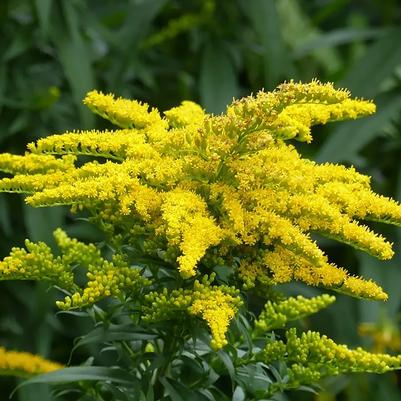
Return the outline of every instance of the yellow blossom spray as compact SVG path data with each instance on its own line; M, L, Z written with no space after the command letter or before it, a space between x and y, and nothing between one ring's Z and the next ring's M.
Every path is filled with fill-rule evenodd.
M97 331L85 340L104 339L108 351L115 353L115 367L129 372L139 394L153 394L157 401L172 392L175 384L189 397L216 397L220 384L213 374L226 375L234 386L242 386L249 399L263 399L276 392L314 384L322 377L350 372L383 372L401 368L401 357L350 349L314 332L299 334L293 327L281 333L284 326L329 306L336 299L331 295L320 295L312 299L278 296L277 285L297 281L332 292L370 300L384 301L388 297L384 289L371 280L351 275L345 268L334 264L315 240L316 235L336 240L383 260L393 257L392 244L366 224L372 221L401 226L401 207L399 202L372 192L369 178L352 168L330 163L319 164L303 157L289 141L312 142L312 126L368 116L376 111L372 101L352 98L348 91L314 80L309 83L286 82L271 92L263 92L234 101L222 115L209 115L198 105L188 100L164 113L134 100L123 99L94 90L88 93L83 104L116 126L113 130L75 131L44 137L28 145L25 155L0 154L0 170L8 175L0 180L0 191L25 194L27 204L34 207L69 206L73 213L82 213L103 232L105 247L80 242L59 228L54 234L58 249L52 249L45 244L26 241L26 249L16 248L0 263L0 280L44 280L65 292L56 305L66 313L78 309L97 320ZM257 372L263 385L250 389L240 380L250 372ZM256 294L266 305L257 318L249 308L249 298ZM196 371L197 382L183 376L186 369ZM117 380L113 370L108 373L108 384ZM119 377L121 387L130 386Z

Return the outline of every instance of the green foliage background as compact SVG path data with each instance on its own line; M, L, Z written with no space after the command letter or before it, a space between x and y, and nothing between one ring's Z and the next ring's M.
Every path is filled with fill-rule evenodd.
M396 0L245 0L222 1L204 0L103 0L1 0L0 8L0 150L22 153L26 143L42 136L71 129L102 127L103 122L94 118L81 104L84 94L93 88L145 101L164 110L187 98L197 101L210 112L220 113L233 97L240 97L263 88L269 90L285 79L309 81L314 77L349 88L355 96L373 98L379 107L375 117L354 122L340 123L315 130L315 142L310 146L301 148L303 153L320 161L331 161L351 164L373 177L375 191L401 199L401 40L401 3ZM73 338L88 331L90 322L54 314L54 294L40 285L20 283L0 283L0 345L41 354L66 363ZM308 323L339 342L370 347L370 342L357 336L358 323L388 320L398 331L401 299L401 232L395 230L386 233L395 243L398 255L390 262L380 262L345 247L327 241L326 248L332 259L358 273L376 280L389 292L390 300L384 305L339 296L337 304ZM12 246L21 245L25 237L51 242L51 232L58 226L66 227L69 233L83 239L97 240L97 233L84 223L74 220L65 209L27 209L19 197L3 194L0 198L0 252L4 257ZM375 400L392 401L401 400L400 375L388 374L380 377L366 376L339 377L324 384L325 391L318 396L305 393L287 394L281 400L358 401ZM20 401L52 400L48 388L38 386L33 392L30 387L23 388L13 397ZM17 382L0 377L0 395L7 395ZM315 290L302 286L290 286L285 291L313 295ZM91 353L90 348L74 354L74 361L80 363Z

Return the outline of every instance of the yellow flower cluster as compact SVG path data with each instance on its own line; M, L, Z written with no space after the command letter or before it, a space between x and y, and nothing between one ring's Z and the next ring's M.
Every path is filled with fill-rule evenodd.
M25 245L27 250L19 248L13 248L9 256L0 262L0 280L45 280L71 293L71 295L65 297L64 301L58 301L57 306L62 309L80 308L91 305L100 300L107 297L127 297L137 294L141 289L150 284L149 280L143 277L139 268L130 267L122 256L115 254L111 261L104 259L99 250L92 244L88 245L68 237L64 231L58 229L53 233L62 256L55 256L47 245L41 242L35 244L26 239ZM83 289L75 283L75 271L78 267L85 268L88 281Z
M296 388L303 384L314 383L323 377L337 375L345 373L357 372L383 373L392 370L401 368L401 356L393 356L385 354L374 354L366 351L359 347L354 350L350 350L347 346L336 343L324 335L322 337L319 333L309 331L298 337L295 329L290 329L286 334L286 342L278 341L268 343L259 356L265 363L272 363L276 361L285 361L288 368L289 381L286 386Z
M6 173L17 174L51 173L57 171L65 171L74 167L75 156L71 155L62 156L61 158L56 158L52 156L43 154L36 154L28 153L24 156L14 155L8 153L0 154L0 170Z
M202 108L197 104L193 102L189 101L183 101L180 106L171 109L164 112L170 127L175 128L183 127L191 125L199 126L199 124L202 124L205 117L205 114Z
M162 122L160 116L157 110L152 110L148 112L149 107L146 103L142 104L140 102L127 100L121 98L115 99L113 95L105 95L96 91L92 91L87 94L84 102L92 111L109 120L116 125L122 128L143 128L149 125Z
M63 368L64 366L58 363L47 360L37 355L25 352L9 351L2 347L0 347L0 375L21 376L27 376L51 372Z
M210 246L216 245L220 242L222 235L221 229L215 223L208 215L207 206L200 196L194 193L182 190L173 190L163 195L164 201L161 208L162 213L162 217L166 227L161 226L168 240L170 245L179 245L182 255L177 259L179 266L179 271L184 278L188 278L195 275L195 267Z
M216 350L220 349L227 344L226 334L230 321L235 315L239 305L241 304L241 300L237 297L235 297L231 294L236 291L232 288L229 294L225 292L222 287L215 288L211 291L204 287L195 283L194 290L194 301L188 310L190 314L197 316L201 316L207 323L211 331L212 335L211 347Z
M335 301L335 297L327 294L321 295L308 299L301 296L291 297L279 302L274 302L268 301L265 305L263 310L255 322L255 328L260 332L264 332L283 327L287 324L288 321L301 319L309 315L316 313L320 310L325 308Z
M216 274L211 274L209 278L206 274L202 279L202 282L195 280L193 288L187 289L180 288L169 292L165 287L161 293L153 292L145 295L145 302L143 308L144 313L142 318L147 322L155 322L163 320L178 319L185 319L185 315L191 315L198 316L207 322L212 334L211 346L214 350L218 350L227 344L226 334L231 320L235 315L242 302L238 295L238 291L233 287L223 286L211 286Z
M311 128L317 124L365 116L375 112L375 105L368 101L350 98L349 92L314 80L310 83L286 82L272 92L264 92L233 102L224 114L218 116L208 115L196 104L188 101L162 114L145 104L94 91L89 93L83 102L96 113L108 119L121 128L114 131L82 131L50 136L28 146L29 152L24 156L3 155L0 159L0 168L14 176L0 180L0 191L28 193L27 202L33 206L70 205L76 211L87 208L96 223L109 235L111 243L136 247L139 241L144 242L149 253L178 269L183 278L190 278L217 261L238 270L237 275L249 289L257 282L271 285L295 280L368 299L387 299L384 291L373 282L350 276L346 270L331 263L310 235L315 233L343 242L381 259L390 259L393 254L391 244L364 224L362 220L372 220L401 226L401 206L396 202L371 191L369 177L357 173L355 169L331 164L318 164L302 157L286 140L312 141ZM80 155L91 156L75 163L75 158ZM98 298L92 294L87 299Z

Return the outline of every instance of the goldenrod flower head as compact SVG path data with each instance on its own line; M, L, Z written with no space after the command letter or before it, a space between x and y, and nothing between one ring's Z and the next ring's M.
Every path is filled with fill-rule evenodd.
M358 278L350 277L346 270L331 263L310 235L316 233L343 242L381 259L390 259L393 254L391 244L364 224L365 219L401 225L401 207L397 202L372 192L369 177L357 173L355 169L331 164L318 164L302 157L287 140L311 141L313 125L366 116L376 111L373 102L351 98L349 92L315 80L310 83L286 82L272 92L263 92L233 102L221 116L207 115L197 104L186 102L162 114L145 104L92 91L83 101L92 110L121 128L114 131L82 131L50 136L28 146L29 152L22 156L3 155L0 159L0 168L14 176L0 180L0 191L28 193L27 202L33 206L71 205L74 211L89 210L92 220L108 234L111 242L133 246L140 241L146 244L146 251L179 271L183 278L188 279L218 262L238 269L237 277L244 279L249 289L257 282L269 285L295 280L370 299L386 299L386 294L375 283ZM98 298L104 278L99 270L92 284L96 290L79 293L71 303L77 306ZM114 275L113 261L100 262L105 275ZM82 155L91 157L76 162L75 158ZM118 293L118 286L106 291Z
M58 363L50 361L39 356L26 352L10 351L0 346L0 375L23 376L28 376L51 372L63 368L64 366Z

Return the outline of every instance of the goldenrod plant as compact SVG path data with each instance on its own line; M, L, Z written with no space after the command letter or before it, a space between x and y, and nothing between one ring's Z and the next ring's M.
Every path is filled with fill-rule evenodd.
M324 294L308 300L304 297L286 298L277 285L297 281L329 291L374 301L385 301L388 295L378 284L368 279L351 275L346 269L331 262L319 245L319 238L325 237L342 242L382 260L393 257L392 244L366 224L372 221L401 226L401 204L371 191L369 177L359 173L353 168L335 164L318 164L303 157L289 141L312 142L311 126L368 116L376 110L371 101L351 98L349 92L315 80L309 83L285 82L272 92L262 92L233 102L222 115L209 115L198 105L189 101L162 113L146 104L95 91L89 92L83 101L89 108L118 127L113 130L72 131L42 138L29 145L25 155L0 154L0 169L9 175L0 181L0 191L25 194L28 205L35 207L67 206L101 230L105 239L101 244L85 243L71 237L60 228L53 232L57 249L27 240L26 249L16 248L0 263L0 279L45 281L64 292L56 306L66 313L88 313L98 326L75 346L96 341L115 356L110 367L98 366L95 358L92 366L65 368L30 381L57 383L76 377L73 390L87 395L88 381L99 382L90 388L93 399L104 399L102 394L113 394L114 400L258 400L266 400L285 390L317 385L320 378L351 372L381 373L401 368L401 356L370 353L359 348L352 350L316 332L297 334L295 327L282 332L287 324L317 312L335 301L334 295ZM265 307L258 317L254 318L248 302L253 293L265 300Z
M27 377L43 373L47 373L64 368L61 364L47 360L39 356L26 352L10 351L0 346L0 375L9 375L23 377Z

